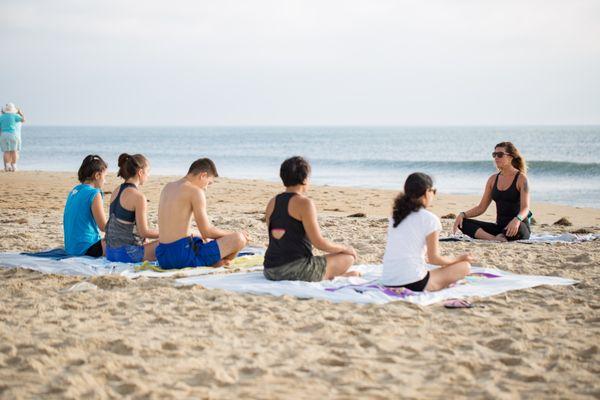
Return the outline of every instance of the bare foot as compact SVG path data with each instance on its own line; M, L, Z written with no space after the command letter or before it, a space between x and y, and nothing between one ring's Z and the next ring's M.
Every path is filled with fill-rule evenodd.
M505 235L501 233L495 236L498 241L502 242L506 242L509 240L507 240Z
M211 267L216 268L224 266L229 265L229 260L225 260L223 259L212 265L211 266Z
M340 276L347 277L360 277L362 275L361 272L357 271L349 271L345 273Z

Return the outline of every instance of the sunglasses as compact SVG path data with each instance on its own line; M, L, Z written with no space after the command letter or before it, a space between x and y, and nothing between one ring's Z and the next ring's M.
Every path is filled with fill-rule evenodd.
M492 158L503 158L506 154L506 156L510 156L510 154L509 153L501 152L492 152Z

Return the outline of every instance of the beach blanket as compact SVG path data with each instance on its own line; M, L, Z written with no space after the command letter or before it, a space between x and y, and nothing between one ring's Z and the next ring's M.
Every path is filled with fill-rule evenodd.
M25 255L42 258L47 258L57 260L68 258L72 258L76 256L74 256L67 254L63 247L37 252L24 252L19 254ZM246 246L237 256L243 256L260 254L264 254L265 250L264 248L252 246Z
M156 262L146 262L134 264L107 261L106 258L78 257L71 257L59 259L25 255L17 253L0 253L0 267L7 268L24 268L41 272L64 275L88 276L111 275L120 275L133 279L141 277L160 278L178 276L196 276L224 272L228 270L249 270L262 269L264 248L249 248L244 250L243 255L233 260L230 266L217 268L207 267L195 267L170 270L164 270L159 267Z
M36 252L24 252L19 254L30 256L43 258L47 258L57 260L74 257L67 254L63 247L59 247L61 248L56 248L44 251Z
M564 233L560 234L541 233L537 234L532 234L529 239L516 241L516 242L529 244L540 243L552 244L553 243L578 243L597 240L600 239L600 234L580 234ZM450 235L446 237L441 237L438 241L445 242L450 242L463 241L481 243L489 243L489 241L474 239L468 236L461 234L454 235Z
M331 281L311 282L289 281L268 281L261 272L240 273L223 275L188 277L175 280L177 285L191 285L198 284L211 289L222 289L236 292L280 296L286 295L301 298L312 298L340 302L384 304L393 301L404 301L425 306L449 299L473 297L486 297L513 290L535 287L541 285L572 285L578 281L557 277L525 275L520 275L496 269L473 267L471 275L449 288L436 292L413 292L405 288L392 290L378 283L382 270L382 265L359 265L352 268L363 273L362 277L338 277Z

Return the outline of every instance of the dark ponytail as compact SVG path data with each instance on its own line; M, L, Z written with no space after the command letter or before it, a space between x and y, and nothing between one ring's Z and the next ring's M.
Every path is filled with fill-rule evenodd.
M423 205L420 199L427 191L433 187L433 181L431 177L426 174L417 172L410 175L407 177L404 187L404 192L400 192L394 201L393 212L392 216L394 221L393 226L395 228L411 213L417 211L423 207Z
M107 169L108 166L104 160L100 156L96 155L87 155L84 159L78 171L78 180L82 183L89 180L93 180L96 173L100 173Z
M126 180L127 180L135 176L138 172L140 170L147 166L147 160L144 156L140 154L131 155L124 153L119 156L118 160L118 164L119 170L117 176L121 177Z

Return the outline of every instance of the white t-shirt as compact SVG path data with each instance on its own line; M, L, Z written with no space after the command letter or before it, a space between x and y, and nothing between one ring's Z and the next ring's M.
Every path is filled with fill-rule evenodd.
M422 280L427 272L425 260L426 248L426 237L436 231L441 231L442 227L440 221L436 215L422 207L419 211L410 213L397 227L393 227L394 219L390 217L389 222L386 248L383 263L383 271L381 282L388 286L401 286Z

